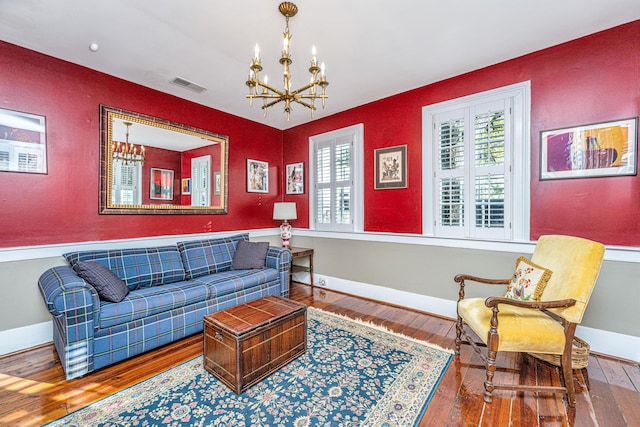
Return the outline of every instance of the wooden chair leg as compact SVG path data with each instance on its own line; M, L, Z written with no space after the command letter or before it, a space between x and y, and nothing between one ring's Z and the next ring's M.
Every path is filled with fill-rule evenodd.
M590 391L590 384L588 370L585 366L585 368L582 368L580 371L584 380L587 390Z
M488 403L492 403L492 392L494 391L495 387L492 381L495 373L496 367L495 363L496 357L496 351L488 351L488 355L486 363L486 380L484 384L485 389L484 396L484 401Z
M573 376L573 372L571 358L571 351L565 351L561 358L561 372L563 384L567 391L568 402L570 407L574 407L576 402L575 391Z
M459 316L457 317L456 328L455 350L455 355L459 355L460 351L461 343L461 337L463 326L463 322L462 318Z
M495 387L493 383L493 379L496 368L496 358L499 341L499 337L497 333L496 328L492 327L489 333L487 346L486 373L486 380L484 384L485 390L484 397L484 401L488 403L492 402L492 392L494 391Z

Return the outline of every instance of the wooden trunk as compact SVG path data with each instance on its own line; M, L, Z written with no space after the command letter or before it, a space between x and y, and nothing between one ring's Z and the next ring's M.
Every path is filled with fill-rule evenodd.
M211 314L204 317L204 365L206 369L236 393L240 394L275 371L306 352L306 305L278 296L266 297Z

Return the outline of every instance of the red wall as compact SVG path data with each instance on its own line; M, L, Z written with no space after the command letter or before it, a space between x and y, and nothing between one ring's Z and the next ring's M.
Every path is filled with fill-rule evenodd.
M607 244L636 246L640 243L640 177L636 176L539 181L539 134L543 130L638 116L640 111L640 20L631 23L531 54L352 109L284 132L284 164L305 161L305 182L309 183L308 168L308 137L359 123L364 123L364 139L365 231L409 233L422 233L421 185L422 163L422 125L421 110L423 106L523 81L530 80L532 95L531 124L531 239L550 233L565 233L596 239ZM408 189L373 190L374 149L408 143ZM298 219L292 223L296 227L308 227L307 205L310 190L307 184L304 195L286 196L286 200L298 202Z
M0 172L0 247L4 247L273 227L278 224L271 219L273 202L283 199L283 164L305 162L305 194L285 196L285 200L298 202L298 219L292 225L307 228L309 187L308 142L309 136L364 122L365 231L422 233L421 110L423 106L519 82L530 80L532 89L531 132L531 239L550 233L564 233L593 238L608 244L640 246L640 180L638 176L539 181L539 135L542 130L637 116L640 111L640 20L616 28L355 108L284 132L0 41L0 107L44 115L47 121L48 175ZM98 215L98 191L99 103L167 119L229 136L229 215ZM401 144L408 144L408 189L373 190L373 149ZM246 193L246 157L270 162L270 194Z
M23 111L46 116L47 133L48 175L7 172L0 172L0 247L7 247L165 235L273 227L278 224L271 219L273 202L281 200L281 186L271 185L269 194L246 193L246 157L269 162L271 183L279 182L282 159L282 131L215 110L4 42L0 42L0 108ZM99 104L121 108L177 122L229 136L229 207L227 215L98 215L99 193Z

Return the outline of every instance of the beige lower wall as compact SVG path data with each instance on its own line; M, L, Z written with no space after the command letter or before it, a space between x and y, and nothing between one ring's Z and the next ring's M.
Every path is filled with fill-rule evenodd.
M49 268L58 265L63 265L67 262L60 256L57 257L4 262L0 263L0 303L0 331L8 330L31 325L51 320L51 316L46 308L38 286L38 280L41 274Z
M515 267L515 259L521 255L527 256L531 254L502 252L487 250L452 248L412 244L377 242L369 240L358 240L297 236L292 239L293 246L314 248L314 273L434 297L456 301L458 289L452 280L456 274L465 273L488 278L509 278ZM605 261L581 326L640 337L640 311L637 306L640 299L640 263ZM473 285L465 287L467 296L487 296L501 290L491 286Z
M0 332L33 325L51 320L51 316L46 307L38 287L38 279L45 270L54 266L68 264L61 255L52 257L0 262L0 317ZM281 245L280 237L269 231L270 235L263 235L251 236L251 241L266 241L273 245ZM74 249L73 245L60 249L60 253ZM155 245L151 243L141 242L137 246L143 247ZM114 242L112 247L121 247L122 242ZM173 240L188 240L187 237ZM161 242L166 245L172 242Z
M514 267L514 261L521 253L498 252L489 250L449 248L416 244L394 243L333 238L309 237L294 235L292 245L315 248L314 267L316 273L356 282L360 282L453 301L457 300L457 288L453 282L453 276L462 272L486 277L505 278L510 276ZM638 337L640 337L640 314L637 305L640 300L640 263L631 262L605 261L596 287L581 326ZM61 256L34 259L0 262L0 332L33 325L51 320L38 289L37 282L40 275L48 268L66 263ZM256 241L268 241L272 244L280 244L279 237L271 235L259 235L250 239ZM490 295L479 286L467 287L467 295L472 296Z

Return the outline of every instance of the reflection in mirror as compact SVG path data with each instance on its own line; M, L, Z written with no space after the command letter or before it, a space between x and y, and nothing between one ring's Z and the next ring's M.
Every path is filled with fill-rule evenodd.
M101 105L101 152L100 213L108 214L227 214L227 177L228 137L211 132L137 113Z

